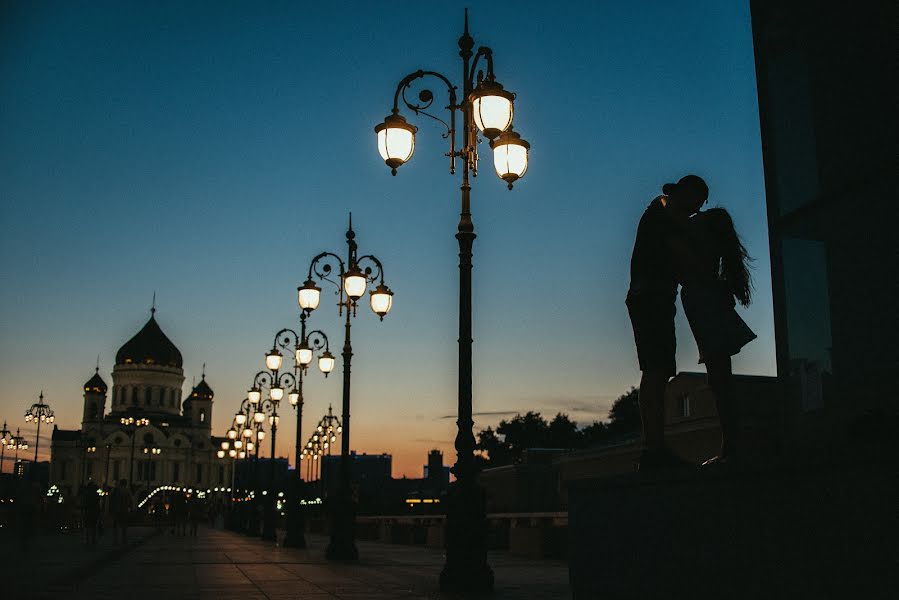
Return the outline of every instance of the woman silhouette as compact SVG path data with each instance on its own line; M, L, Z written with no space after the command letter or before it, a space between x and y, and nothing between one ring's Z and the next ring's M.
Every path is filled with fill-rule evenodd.
M689 244L694 254L695 264L688 277L682 282L681 295L682 305L699 350L701 363L705 363L709 384L715 394L722 433L720 455L705 461L704 466L734 462L738 459L737 434L740 418L740 411L733 393L733 382L731 358L756 336L735 310L736 301L747 307L751 300L751 279L748 267L750 259L736 231L729 213L724 208L714 208L695 214L688 227Z

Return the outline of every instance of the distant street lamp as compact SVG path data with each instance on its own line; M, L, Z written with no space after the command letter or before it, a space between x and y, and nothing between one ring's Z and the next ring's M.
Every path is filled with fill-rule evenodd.
M18 450L26 450L30 447L23 436L19 435L19 428L17 428L15 436L8 436L7 439L6 448L15 451L14 460L14 470L16 465L18 462ZM15 470L12 471L15 475Z
M5 450L12 437L12 431L7 428L7 422L4 421L2 429L0 429L0 474L2 474L5 463Z
M304 515L299 504L302 482L302 472L300 468L301 452L302 419L304 404L303 382L304 376L316 353L319 353L318 366L326 378L333 369L335 360L329 350L328 337L319 329L307 333L306 322L309 310L301 309L301 328L299 334L291 329L285 327L275 335L275 345L286 351L291 351L294 356L294 368L295 386L288 394L289 403L297 412L295 444L295 461L296 479L293 486L288 486L288 493L286 535L283 543L284 547L306 548L304 533Z
M275 343L271 350L266 353L265 364L268 371L260 371L254 378L252 387L248 392L248 399L256 408L254 414L254 421L258 424L262 423L267 412L271 431L271 456L269 489L271 497L264 502L264 517L262 539L268 541L277 541L276 522L277 517L275 509L276 494L274 494L274 482L276 471L275 459L276 453L276 438L279 421L278 408L287 388L296 388L296 378L288 372L279 373L283 363L283 356ZM262 400L262 389L268 387L269 398Z
M129 465L129 475L128 479L129 487L133 488L133 474L134 458L136 435L138 429L150 425L150 420L146 418L136 418L132 416L120 417L120 423L123 427L130 435L131 439L131 443Z
M48 404L44 402L43 392L41 391L38 402L33 404L25 413L24 418L26 422L37 422L37 431L35 439L35 451L34 462L38 463L38 453L40 437L40 427L41 423L45 423L52 424L55 420L55 414Z
M338 288L339 316L345 311L345 339L342 353L343 361L343 383L342 414L344 433L341 443L340 485L332 507L332 519L331 538L326 553L329 560L357 560L358 554L354 539L355 508L351 490L349 457L351 360L353 355L351 340L351 318L356 315L357 303L364 295L369 284L378 281L378 285L370 292L370 307L382 320L392 307L393 293L385 284L382 262L373 255L358 256L351 214L346 235L348 250L346 262L332 252L322 252L312 260L303 286L298 289L298 302L301 309L308 313L317 308L320 302L321 290L313 280L313 273L321 281L328 281ZM339 282L330 278L336 269Z
M417 128L407 122L399 113L399 100L412 112L430 117L446 126L444 137L449 139L450 174L455 174L455 162L458 157L462 162L461 215L456 236L459 244L460 270L458 414L455 444L458 459L452 470L456 477L448 499L446 522L446 562L440 577L441 588L462 591L487 591L493 588L493 573L487 562L487 529L485 495L477 480L478 468L474 458L475 440L473 432L472 401L472 294L471 286L472 250L475 235L470 209L470 175L477 176L479 131L489 140L494 153L494 165L497 175L507 183L509 190L527 172L530 145L512 130L515 96L497 82L494 74L493 51L483 45L473 54L474 40L469 34L466 8L464 34L457 40L462 61L462 99L457 99L457 86L447 77L437 72L420 70L409 74L400 81L395 91L392 112L375 130L380 154L393 173L413 156ZM434 92L423 88L415 102L405 95L412 83L426 77L436 78L445 85L449 99L449 124L426 111L434 104ZM486 62L486 75L477 68L481 58ZM461 133L461 150L456 149L456 134ZM457 130L457 112L461 114L461 131Z

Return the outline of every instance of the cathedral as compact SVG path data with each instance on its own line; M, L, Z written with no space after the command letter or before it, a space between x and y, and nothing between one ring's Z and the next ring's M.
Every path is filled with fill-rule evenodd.
M224 438L213 438L211 429L214 392L204 378L183 398L181 389L184 382L182 354L160 328L153 309L144 327L118 350L112 374L112 387L108 387L98 370L83 386L83 416L80 430L65 430L55 427L52 434L50 483L55 485L64 496L75 494L81 485L90 480L102 487L111 488L120 480L126 480L139 499L163 484L204 490L228 485L231 480L231 462L217 459L217 451Z

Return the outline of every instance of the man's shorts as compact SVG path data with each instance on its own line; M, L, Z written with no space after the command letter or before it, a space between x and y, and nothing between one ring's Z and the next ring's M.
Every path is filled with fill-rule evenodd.
M675 296L651 294L629 294L626 303L633 329L639 364L641 371L664 372L672 376L676 373L675 355L676 351L676 340L674 320L676 312Z

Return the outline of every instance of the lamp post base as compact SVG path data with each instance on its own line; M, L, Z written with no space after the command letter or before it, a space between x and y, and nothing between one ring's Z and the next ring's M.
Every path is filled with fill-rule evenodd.
M326 552L326 559L336 561L358 561L358 550L355 544L354 534L355 524L355 507L351 495L345 492L338 492L331 507L331 537Z
M494 585L494 574L487 562L487 541L488 527L486 514L485 491L475 482L457 482L453 483L447 497L447 510L445 530L446 538L446 562L440 576L440 589L444 591L479 593L492 592Z
M300 491L302 483L294 481L291 489L289 493L290 502L288 506L286 526L286 534L282 544L284 547L297 548L306 548L306 541L304 536L305 524L305 514L304 509L300 504L301 495Z
M263 529L262 532L261 539L265 541L277 541L276 526L276 513L274 505L274 500L266 501L266 505L264 509Z

